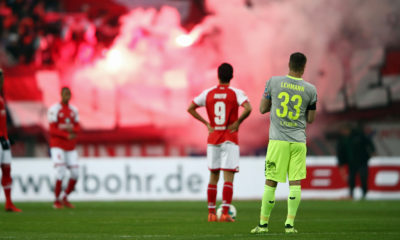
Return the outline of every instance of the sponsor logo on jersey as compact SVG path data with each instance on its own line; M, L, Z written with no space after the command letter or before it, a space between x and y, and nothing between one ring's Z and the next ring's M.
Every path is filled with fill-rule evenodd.
M227 94L225 93L221 93L223 94L214 94L214 99L226 99L227 98Z
M295 122L290 122L284 121L280 121L280 125L282 126L291 127L296 127L299 125Z
M67 129L73 127L73 124L69 123L61 123L58 125L59 129Z

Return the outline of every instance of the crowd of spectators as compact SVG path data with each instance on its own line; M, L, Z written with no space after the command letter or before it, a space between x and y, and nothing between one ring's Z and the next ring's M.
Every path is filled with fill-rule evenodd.
M58 63L73 62L85 62L91 60L103 48L109 46L117 35L119 30L119 13L111 12L106 9L94 9L84 4L80 12L66 12L63 8L62 1L46 0L0 0L0 65L12 66L16 64L34 64L38 66L49 65L54 65Z

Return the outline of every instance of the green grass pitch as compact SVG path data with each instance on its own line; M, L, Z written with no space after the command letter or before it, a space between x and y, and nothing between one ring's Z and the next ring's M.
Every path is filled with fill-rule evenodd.
M301 203L298 213L295 226L300 232L295 235L285 235L283 227L286 213L286 201L278 201L273 210L269 227L270 233L266 235L252 235L248 232L258 223L260 201L233 201L238 211L237 221L233 223L207 223L207 211L205 202L174 202L170 201L162 202L75 202L77 209L68 209L54 210L51 203L18 203L17 206L23 209L24 213L14 213L0 212L0 239L37 239L43 240L74 239L78 240L89 239L97 240L128 239L250 239L319 239L358 239L367 240L400 239L400 201L316 201L305 200Z

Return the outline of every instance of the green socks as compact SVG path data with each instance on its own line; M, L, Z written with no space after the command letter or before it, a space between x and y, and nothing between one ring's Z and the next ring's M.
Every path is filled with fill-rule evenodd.
M271 187L265 184L262 202L260 218L260 225L268 224L269 218L273 208L275 204L275 193L276 187ZM289 187L288 206L288 213L285 225L290 224L288 225L294 226L294 221L297 211L299 205L301 200L301 185L294 185Z
M290 224L288 225L294 226L294 221L298 207L300 203L301 197L301 186L299 185L294 185L289 187L288 206L288 213L285 225Z
M270 214L275 204L275 193L276 187L271 187L267 185L264 186L264 191L262 201L261 211L260 218L260 225L268 224Z

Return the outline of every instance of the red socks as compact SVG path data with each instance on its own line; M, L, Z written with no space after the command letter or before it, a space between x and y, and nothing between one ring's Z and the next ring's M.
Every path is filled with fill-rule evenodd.
M208 201L208 205L209 213L214 213L215 215L216 211L215 209L216 205L217 189L217 185L215 185L209 184L208 187L207 193Z
M58 180L57 178L55 185L54 191L56 200L60 200L59 199L62 189L62 180ZM67 188L65 190L65 196L69 195L74 189L77 182L77 180L75 179L70 179Z
M231 182L225 182L223 188L223 199L222 197L223 214L228 214L230 205L232 201L233 193L233 183Z
M69 181L68 185L65 191L65 194L68 195L74 190L77 180L76 179L72 179L72 177Z
M54 190L56 201L59 200L60 195L62 188L62 180L58 180L58 178L56 181Z
M223 214L228 214L230 205L232 201L233 193L233 183L231 182L225 182L223 188L223 194L222 198ZM208 200L208 205L209 213L215 213L215 209L217 194L217 185L208 184L208 188L207 192Z
M12 203L11 198L11 187L12 183L11 172L11 166L8 164L4 164L2 166L1 164L2 174L1 184L2 184L5 195L6 200L6 204L10 204Z

